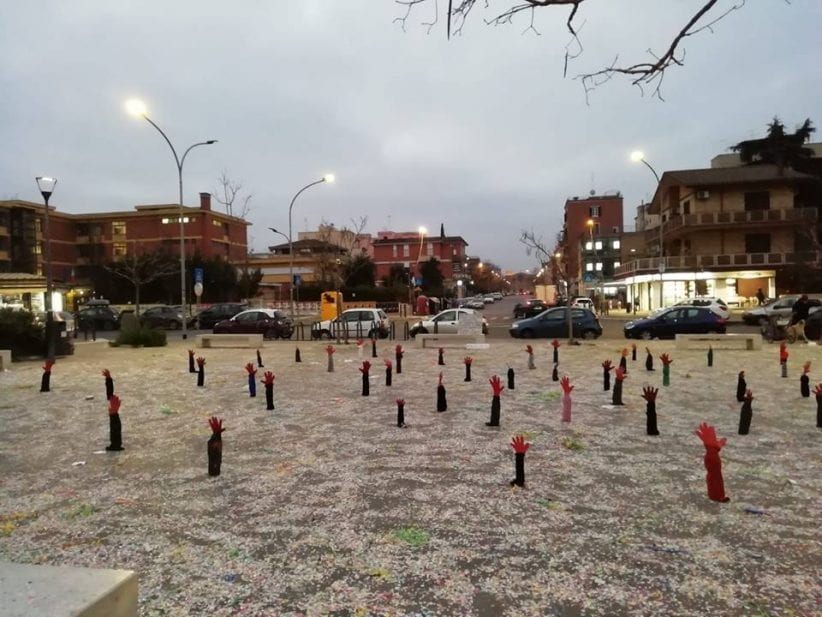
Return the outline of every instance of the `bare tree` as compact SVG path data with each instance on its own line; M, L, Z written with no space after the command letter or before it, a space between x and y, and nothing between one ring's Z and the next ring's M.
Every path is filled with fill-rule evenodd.
M580 34L585 22L579 22L580 7L591 3L587 0L508 0L508 7L502 10L492 9L490 0L394 0L405 9L405 13L394 20L405 30L407 21L413 10L426 4L433 9L433 17L421 23L429 32L439 21L440 6L448 6L445 10L446 36L461 34L472 12L485 11L483 18L486 25L510 25L520 13L530 21L523 33L541 34L535 25L536 10L562 7L570 10L565 23L570 38L565 46L563 76L567 76L569 63L580 56L584 50ZM670 68L684 65L685 52L681 45L685 39L705 31L713 33L715 25L729 14L744 7L747 0L737 0L723 11L718 0L700 0L698 7L680 30L672 34L670 42L665 50L658 52L648 49L649 60L644 62L622 63L618 53L609 65L599 71L579 74L575 77L582 83L587 98L591 90L619 75L625 76L644 93L645 89L651 87L653 95L661 99L661 87L665 71Z
M574 344L573 323L571 312L571 278L567 269L567 265L563 259L555 256L561 244L561 234L558 235L554 251L549 251L548 245L541 236L537 236L534 230L527 231L523 230L520 237L520 241L525 247L526 254L537 258L541 267L550 266L552 273L561 281L565 283L566 291L566 326L568 334L569 343Z
M103 266L105 270L129 282L134 287L135 305L135 314L139 319L140 311L140 295L141 287L163 277L171 275L179 272L179 263L168 254L161 252L145 252L139 243L133 240L128 248L127 253L112 263Z
M318 268L318 280L323 281L333 281L339 271L338 269L344 261L348 262L355 256L361 254L362 235L368 221L368 216L362 216L350 219L350 226L335 227L337 226L323 219L320 224L317 236L324 244L318 256L317 264Z
M242 195L243 183L231 179L228 170L223 170L217 180L220 187L214 193L215 200L222 205L228 215L244 219L249 213L251 209L250 204L253 194L249 193Z

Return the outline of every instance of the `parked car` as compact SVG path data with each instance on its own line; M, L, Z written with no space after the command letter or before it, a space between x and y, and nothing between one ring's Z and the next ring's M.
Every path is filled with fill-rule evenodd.
M356 338L370 338L375 335L383 340L389 336L388 317L382 309L360 308L344 310L337 319L317 322L312 325L311 337L316 339L321 338L331 339L338 335Z
M181 329L183 321L182 312L174 307L168 306L160 306L147 309L140 314L140 320L141 324L156 328ZM196 319L190 317L187 321L186 325L190 327L195 323Z
M492 297L496 300L498 301L503 299L503 294L500 292L493 292L489 295Z
M772 317L791 317L793 304L799 299L800 295L785 295L760 307L749 310L743 313L742 318L745 323L749 325L758 325L763 326L769 324ZM816 312L822 303L818 297L809 296L809 299L812 307L811 312Z
M249 309L241 312L229 319L223 320L214 325L213 330L215 334L227 333L262 334L266 339L289 338L293 335L293 324L291 320L284 312L271 309Z
M466 308L477 310L481 310L485 308L485 304L482 299L470 298L465 301L462 305Z
M684 299L674 304L673 307L689 306L704 307L708 308L725 320L729 320L731 315L727 304L721 299L716 297L702 296Z
M593 311L594 307L593 301L588 297L582 296L582 297L574 297L570 306L580 308L585 308Z
M87 306L78 311L76 320L77 326L80 330L88 330L92 329L101 330L114 330L119 327L120 317L118 313L107 304L94 304L96 305Z
M486 304L492 304L496 302L496 298L491 295L487 295L482 298L483 303Z
M568 336L567 317L568 307L556 307L545 310L535 317L515 321L509 331L511 336L515 338L560 338ZM573 336L588 339L598 338L602 333L602 329L596 315L591 310L582 308L570 308L571 314Z
M220 321L228 319L247 309L246 305L238 303L219 303L205 309L198 314L195 319L196 326L201 329L211 329Z
M527 301L524 303L518 303L515 305L513 313L514 319L518 319L535 316L550 307L542 300L535 299Z
M710 309L706 307L688 307L671 307L647 318L630 321L625 324L624 329L625 338L639 338L647 340L654 338L673 338L678 334L692 334L725 333L726 329L726 321Z
M807 341L816 342L822 340L822 310L817 310L809 315L808 319L805 320L804 335Z
M482 328L482 334L488 334L488 323L486 319L479 316L474 310L466 308L459 308L446 310L441 312L429 319L417 322L410 329L410 335L413 339L417 334L440 333L446 334L451 333L457 333L459 330L459 321L466 315L475 315L481 320Z
M53 311L53 321L65 322L65 331L70 335L74 333L76 326L76 320L74 315L66 311ZM45 311L39 311L34 314L34 322L41 324L45 324L47 319Z

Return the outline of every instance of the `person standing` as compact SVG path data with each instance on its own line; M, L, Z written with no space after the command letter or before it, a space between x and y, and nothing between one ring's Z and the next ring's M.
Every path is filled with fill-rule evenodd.
M758 301L759 306L765 305L764 304L766 299L764 293L761 288L758 288L756 293L756 297Z
M807 319L808 317L811 306L808 296L804 293L794 304L792 307L792 314L790 322L790 325L794 325Z

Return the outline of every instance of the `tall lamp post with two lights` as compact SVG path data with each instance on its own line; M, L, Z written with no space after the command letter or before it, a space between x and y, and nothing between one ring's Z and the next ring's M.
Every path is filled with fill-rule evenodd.
M288 214L288 237L287 235L289 250L289 286L290 316L293 321L295 316L294 297L294 263L292 233L292 213L293 207L298 197L306 190L316 185L324 183L333 183L336 177L332 174L326 174L321 178L304 186L295 194L290 203Z
M213 139L195 143L188 147L180 158L172 143L163 130L153 121L149 118L147 108L143 101L136 99L129 99L125 104L127 112L136 117L142 117L161 134L171 150L177 167L179 193L178 197L179 213L180 239L181 300L181 309L183 314L182 323L182 339L187 339L186 292L185 249L184 222L183 187L183 166L188 153L196 147L215 144L217 140Z
M46 291L44 301L44 309L46 313L46 357L50 360L54 359L56 351L54 324L52 305L53 286L49 218L49 200L57 184L56 178L40 176L35 178L44 202L44 221L42 233L43 237L43 256L46 284Z
M665 271L665 260L663 238L663 224L662 205L660 202L659 223L659 269L660 281L659 296L660 308L664 306L663 294L664 288L663 275ZM642 151L635 151L631 153L631 159L633 163L641 162L651 171L654 176L658 187L660 183L660 177L652 165L648 163Z

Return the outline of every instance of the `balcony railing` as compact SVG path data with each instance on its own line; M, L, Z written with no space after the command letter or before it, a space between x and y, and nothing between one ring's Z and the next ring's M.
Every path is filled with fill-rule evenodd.
M693 271L718 269L723 270L742 268L760 268L817 263L822 259L822 253L814 251L805 252L773 253L753 253L706 255L671 256L663 258L664 262L663 272ZM621 265L615 269L615 279L640 274L655 274L660 272L660 257L636 259Z
M666 235L669 233L684 227L691 228L716 227L747 225L795 225L811 223L817 221L818 217L816 209L810 208L787 208L785 209L776 209L744 211L698 213L672 216L664 225L664 231Z

